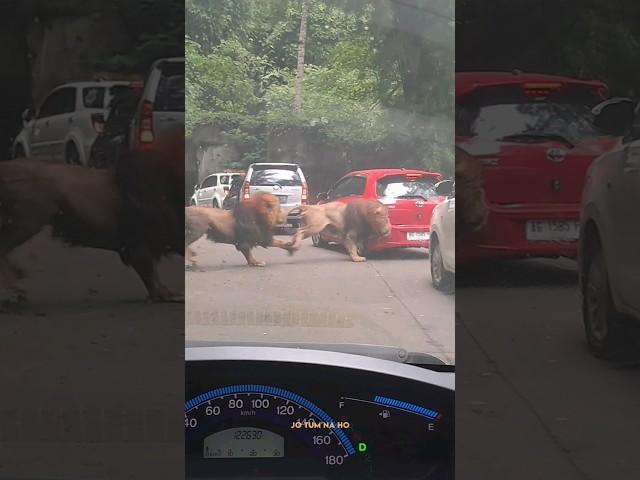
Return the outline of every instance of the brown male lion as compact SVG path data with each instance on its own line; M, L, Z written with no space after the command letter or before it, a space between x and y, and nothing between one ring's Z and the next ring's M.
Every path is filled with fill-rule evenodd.
M488 218L488 207L486 202L483 181L483 172L481 163L456 146L455 153L456 205L456 242L466 241L470 235L481 231L486 225Z
M249 199L236 204L233 210L224 210L213 208L192 206L185 208L185 257L193 266L195 253L188 247L206 234L208 239L218 243L233 244L244 256L249 266L265 266L265 262L260 262L253 257L252 250L255 246L267 247L271 246L285 249L291 251L290 245L286 242L274 238L273 231L277 225L284 223L286 216L278 200L274 195L267 193L262 193L253 196Z
M358 255L357 245L366 243L387 236L392 232L387 207L379 201L359 199L348 203L332 202L320 205L305 206L299 207L301 211L300 218L300 227L289 243L292 251L297 251L304 239L327 230L336 235L340 238L352 261L357 262L367 261L365 257Z
M182 301L185 296L169 291L159 280L157 265L161 258L172 253L182 254L182 223L184 163L184 131L179 128L158 139L154 149L130 152L113 170L95 170L77 166L56 164L36 159L22 159L0 162L0 287L14 288L14 283L22 274L22 270L11 263L8 255L48 226L52 227L54 237L62 239L71 245L110 250L118 253L122 262L133 267L145 285L151 301Z

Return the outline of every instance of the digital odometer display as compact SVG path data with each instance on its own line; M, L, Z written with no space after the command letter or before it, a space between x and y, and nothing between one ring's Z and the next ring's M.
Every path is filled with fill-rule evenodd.
M264 429L253 427L246 427L242 428L233 428L220 431L208 436L204 440L204 445L203 458L276 458L284 456L284 437L275 433Z

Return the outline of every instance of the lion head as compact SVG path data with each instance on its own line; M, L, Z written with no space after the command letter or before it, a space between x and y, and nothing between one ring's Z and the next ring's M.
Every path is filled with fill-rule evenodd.
M389 217L389 212L387 206L379 202L370 204L368 220L370 225L376 234L381 237L386 237L390 235L391 231L391 225Z
M482 164L460 149L456 147L455 158L456 198L457 207L456 216L457 232L461 235L467 232L477 232L483 229L487 223L488 215L488 208L486 202L483 181Z
M345 228L350 229L357 230L359 238L374 237L386 237L390 235L391 231L391 226L388 209L385 205L376 200L367 200L359 199L348 203L345 210Z
M276 226L286 223L286 214L277 198L273 195L269 193L260 193L253 196L245 203L252 204L256 211L259 222L264 226L272 229Z

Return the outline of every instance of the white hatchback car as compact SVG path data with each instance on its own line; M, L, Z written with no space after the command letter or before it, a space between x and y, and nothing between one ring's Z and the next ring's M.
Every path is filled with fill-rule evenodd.
M23 114L23 128L14 141L12 148L12 158L39 156L50 158L55 161L63 161L69 164L87 165L92 144L102 129L111 99L117 94L119 89L128 89L131 82L123 81L95 81L93 82L81 82L64 84L52 90L37 110L27 109Z
M215 173L205 177L200 184L195 186L195 189L190 201L190 205L195 206L206 206L216 208L222 208L223 202L229 191L233 178L243 176L238 173Z
M454 287L455 265L455 183L451 180L445 180L438 183L434 188L436 195L447 197L445 201L435 206L432 212L430 231L430 269L433 287L438 290L447 291Z

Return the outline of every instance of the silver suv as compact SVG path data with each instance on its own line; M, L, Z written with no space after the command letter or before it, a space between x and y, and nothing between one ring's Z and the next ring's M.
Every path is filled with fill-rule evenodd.
M177 57L156 60L152 65L146 78L143 92L132 122L129 138L130 144L130 149L144 148L153 145L154 141L165 131L184 125L185 77L185 58Z
M579 247L579 274L582 296L583 318L588 344L594 354L603 357L615 356L626 350L628 337L625 332L631 321L640 322L640 218L637 213L640 202L640 105L628 99L610 99L594 108L595 124L603 133L622 137L612 149L595 160L588 171L582 197L580 242Z
M64 161L70 164L87 165L92 144L102 129L110 101L119 91L128 89L130 82L124 81L96 81L92 82L80 82L64 84L52 90L37 110L28 109L23 112L23 128L14 141L12 148L12 158L39 156L47 157L55 161Z
M283 209L287 213L297 207L308 204L308 192L306 179L299 165L291 163L254 163L249 166L242 189L241 200L249 199L251 195L261 192L271 193L279 199ZM287 219L287 225L297 226L297 217Z

